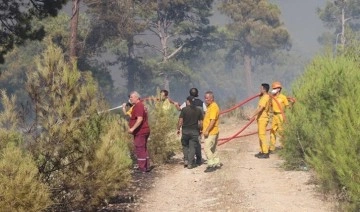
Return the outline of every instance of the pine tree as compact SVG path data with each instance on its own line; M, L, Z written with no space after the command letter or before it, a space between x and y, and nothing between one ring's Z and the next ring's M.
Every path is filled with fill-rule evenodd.
M232 42L232 47L229 52L230 57L238 61L241 61L244 67L245 75L245 80L247 84L248 96L252 95L252 68L255 59L265 58L275 50L280 49L285 49L290 47L290 38L289 34L280 20L280 11L278 7L266 0L223 0L219 7L220 11L231 19L231 22L227 26L229 33L229 38ZM241 59L237 60L237 54L241 54Z
M50 196L51 193L49 187L41 181L36 164L31 155L25 148L24 139L19 130L18 125L20 122L20 117L16 110L17 109L15 105L16 100L15 96L9 97L7 96L5 91L1 91L1 98L4 106L4 110L0 112L0 188L1 192L0 203L0 207L2 211L40 211L48 208L52 203Z
M34 139L31 143L30 149L37 163L39 171L44 181L53 188L52 198L55 203L54 210L92 210L105 202L105 198L110 197L127 184L130 176L129 167L131 163L127 141L127 134L122 130L116 118L102 113L98 114L97 110L104 110L104 103L99 95L97 85L88 72L79 72L76 65L71 66L65 61L61 49L50 43L48 48L37 61L38 70L28 74L27 88L33 102L35 131L33 135Z

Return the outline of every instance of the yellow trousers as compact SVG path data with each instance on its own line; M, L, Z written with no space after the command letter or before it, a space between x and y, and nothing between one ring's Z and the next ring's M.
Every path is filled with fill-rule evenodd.
M257 120L258 129L258 133L260 148L260 152L265 153L265 154L268 153L268 145L266 141L266 128L268 124L268 118L261 118Z
M273 151L275 150L276 139L276 135L278 132L279 136L280 136L283 130L283 125L282 127L283 121L283 117L281 113L273 116L272 121L272 125L270 133L270 150Z
M207 166L212 167L210 166L215 166L221 163L217 155L217 151L216 149L218 141L218 138L219 134L215 134L217 135L209 135L204 141L204 149L207 159Z

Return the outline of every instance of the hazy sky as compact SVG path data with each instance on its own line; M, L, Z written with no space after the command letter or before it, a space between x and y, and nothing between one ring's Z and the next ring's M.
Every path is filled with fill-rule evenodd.
M299 51L300 54L309 54L309 56L313 56L317 52L319 51L320 46L317 40L321 33L325 30L319 18L316 13L316 7L324 7L326 0L271 0L281 8L282 18L290 34L292 40L293 46L293 51Z

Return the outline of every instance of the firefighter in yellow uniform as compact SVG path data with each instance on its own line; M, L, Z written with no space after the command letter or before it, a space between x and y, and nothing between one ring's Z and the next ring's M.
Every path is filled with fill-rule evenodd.
M171 103L168 97L169 92L166 90L161 90L160 93L160 100L162 103L162 109L166 111L170 109L171 107Z
M260 88L260 99L256 111L250 116L247 118L250 120L255 117L256 117L257 122L258 126L258 133L260 148L260 152L256 154L255 153L255 157L263 159L269 158L269 148L266 139L266 128L269 121L270 101L270 97L268 93L269 89L269 84L263 83Z
M278 133L279 137L283 131L284 113L285 108L289 106L289 102L287 98L284 94L281 93L282 87L281 83L279 82L273 82L272 85L272 89L271 93L272 95L271 106L273 114L272 121L272 125L270 133L270 152L272 152L275 150L276 138L276 134Z

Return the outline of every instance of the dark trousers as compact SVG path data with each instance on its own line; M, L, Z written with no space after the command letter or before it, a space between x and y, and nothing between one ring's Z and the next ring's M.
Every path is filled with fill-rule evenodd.
M197 164L201 164L202 160L202 150L200 142L200 138L199 138L196 147L195 145L195 150L196 162Z
M134 135L135 154L136 154L139 170L143 171L147 171L149 168L149 157L147 149L147 142L149 135L150 134L143 134L141 135Z
M182 136L181 141L183 150L184 160L188 162L188 165L192 165L195 155L196 150L196 146L199 145L199 135L182 134ZM201 152L201 147L200 150Z

